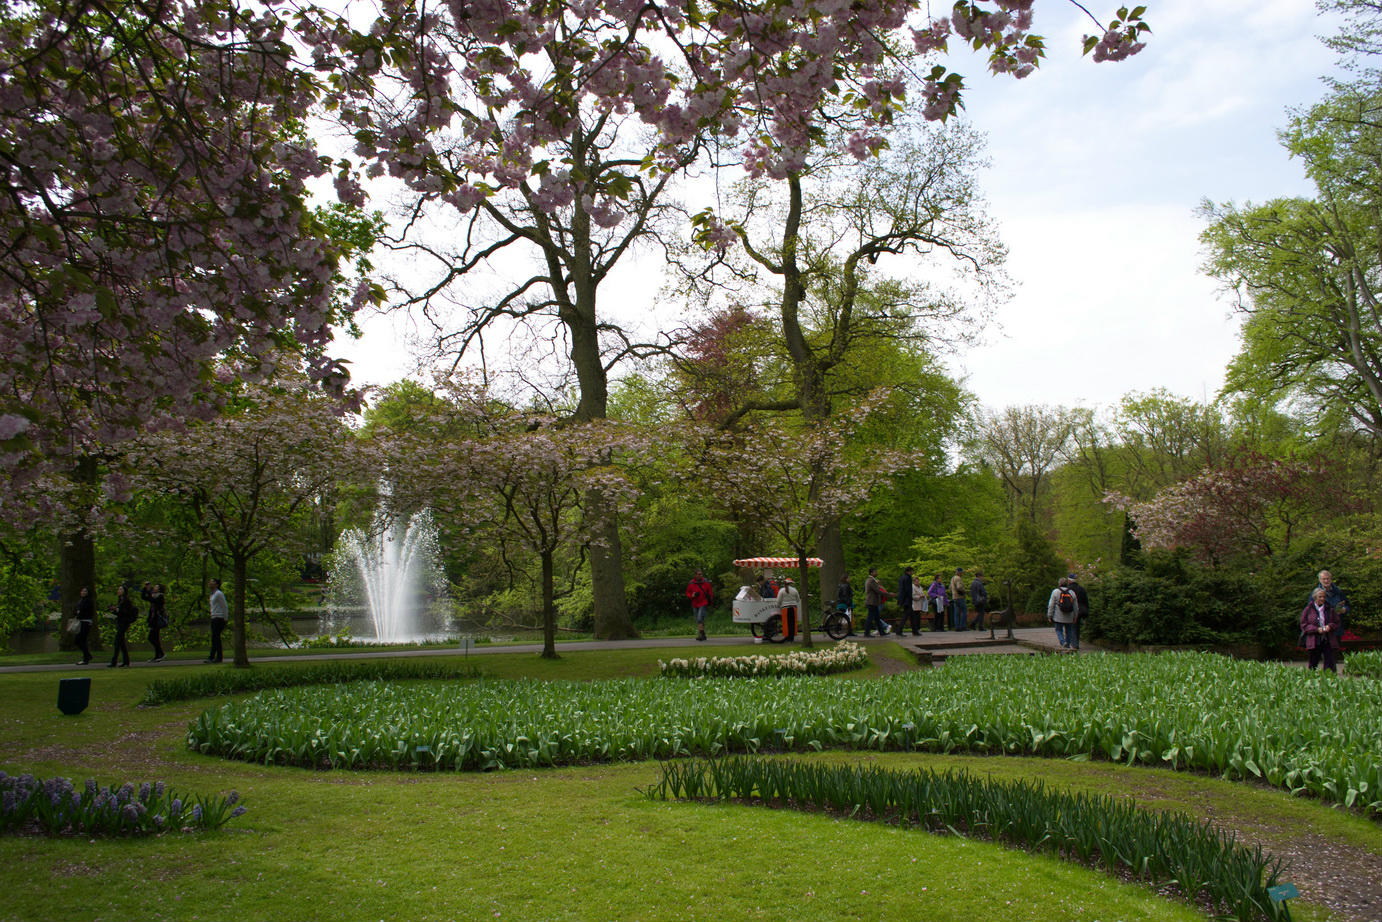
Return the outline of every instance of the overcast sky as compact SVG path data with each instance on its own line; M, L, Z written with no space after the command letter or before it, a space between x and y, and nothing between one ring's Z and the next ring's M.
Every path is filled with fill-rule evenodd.
M1288 106L1308 105L1323 96L1320 76L1332 70L1333 56L1317 38L1334 27L1316 16L1312 0L1146 0L1153 34L1144 52L1126 62L1098 64L1080 54L1080 36L1095 27L1073 4L1044 0L1037 5L1037 31L1047 36L1048 57L1036 74L1023 81L987 77L980 57L955 55L954 67L967 75L966 118L987 135L992 166L981 180L1010 255L1008 269L1017 289L977 346L953 358L951 369L989 407L1023 404L1109 406L1128 392L1162 387L1188 398L1213 399L1236 347L1238 320L1214 282L1199 273L1201 219L1194 213L1202 199L1244 202L1311 193L1299 163L1289 159L1276 140ZM357 383L386 383L411 373L406 320L365 319L366 338L336 350L351 361ZM636 286L634 297L653 297L656 281ZM1112 11L1087 3L1096 13L1110 18Z
M1201 274L1198 205L1204 199L1244 202L1311 193L1299 163L1288 158L1276 139L1288 107L1313 103L1324 94L1319 76L1330 71L1334 56L1316 37L1333 29L1316 17L1312 0L1150 0L1146 17L1155 32L1142 53L1124 62L1098 64L1079 56L1078 38L1094 24L1063 3L1041 2L1038 26L1048 34L1048 61L1026 81L974 78L965 111L973 123L988 134L993 165L984 183L1010 252L1009 271L1020 287L983 343L951 364L985 405L996 407L1021 404L1110 405L1125 393L1161 387L1192 399L1212 399L1237 348L1238 320L1214 281Z

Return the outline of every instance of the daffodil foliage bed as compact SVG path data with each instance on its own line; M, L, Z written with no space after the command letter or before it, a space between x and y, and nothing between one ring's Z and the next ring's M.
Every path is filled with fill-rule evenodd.
M262 763L353 769L474 770L745 752L847 748L1009 753L1133 762L1247 778L1380 814L1382 683L1346 680L1296 667L1236 661L1207 653L1064 657L965 657L939 668L870 681L815 677L659 679L579 683L507 681L376 683L269 691L207 710L189 728L188 745L202 752Z

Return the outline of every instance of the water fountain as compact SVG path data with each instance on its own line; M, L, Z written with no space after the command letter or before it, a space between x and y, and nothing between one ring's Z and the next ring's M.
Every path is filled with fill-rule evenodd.
M339 537L331 581L329 614L322 629L333 634L343 626L342 612L351 601L364 607L378 643L407 643L446 635L451 627L445 599L445 580L438 561L437 533L429 511L423 510L405 520L389 518L382 505L369 529L349 529Z

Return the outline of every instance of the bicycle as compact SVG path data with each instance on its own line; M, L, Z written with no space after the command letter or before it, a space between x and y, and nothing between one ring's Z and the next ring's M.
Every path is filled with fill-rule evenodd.
M833 640L841 640L850 634L852 622L849 610L834 603L826 602L821 613L821 623L811 630L823 632ZM781 616L774 614L762 622L750 624L753 635L771 643L783 643L786 638L782 631Z

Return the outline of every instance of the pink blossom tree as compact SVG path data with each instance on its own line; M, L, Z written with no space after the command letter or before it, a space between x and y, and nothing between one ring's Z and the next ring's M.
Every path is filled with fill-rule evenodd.
M859 446L855 437L887 395L880 391L867 398L856 413L823 421L782 416L767 417L750 438L742 433L707 427L701 429L702 450L684 476L695 479L730 509L753 510L758 523L781 540L797 559L802 600L800 629L805 647L813 646L810 625L812 604L807 597L807 557L824 530L864 502L872 490L907 463L903 454Z
M599 540L604 523L593 516L587 504L590 496L599 495L602 514L627 511L637 497L637 488L626 472L630 464L651 449L649 439L636 429L605 420L583 422L560 419L549 414L520 412L483 389L452 385L442 400L429 405L425 420L415 420L405 429L394 433L388 455L397 459L395 469L409 471L393 488L393 500L415 508L427 505L447 508L468 522L472 533L482 539L513 542L531 552L539 562L544 658L556 658L556 567L559 553L575 544L587 546Z
M598 301L599 290L621 260L655 232L666 213L671 179L712 143L738 144L740 165L752 175L782 178L798 168L821 135L820 115L832 105L852 112L849 151L860 158L878 148L876 132L905 101L902 58L942 51L951 36L988 53L991 70L1023 77L1043 55L1043 39L1031 32L1033 0L958 3L951 14L913 26L917 0L760 0L725 0L707 5L639 0L452 3L426 7L389 0L366 30L327 15L308 19L302 35L314 47L315 63L344 89L338 108L366 176L392 176L412 193L399 246L417 245L436 265L426 284L408 286L403 300L431 317L447 299L459 300L467 314L457 327L444 322L437 331L441 348L460 354L492 329L507 334L512 322L537 323L563 350L579 385L575 418L586 422L606 416L609 370L625 356L647 354L665 343L643 341L611 322ZM591 554L598 636L631 636L615 519L600 515L609 524ZM1138 52L1146 27L1139 9L1125 10L1086 45L1102 61ZM938 63L920 79L925 117L943 120L958 107L963 80ZM448 242L418 241L414 234L440 215L454 229ZM485 272L512 282L487 288L474 281Z
M219 401L210 366L224 356L238 356L247 376L269 376L280 346L297 343L313 379L339 386L345 375L323 352L329 337L338 249L320 215L309 207L306 183L329 169L301 128L319 92L311 75L294 65L284 22L265 7L228 0L42 0L0 6L0 315L0 462L10 488L0 493L0 519L21 523L45 518L66 533L63 582L69 595L94 572L90 533L100 515L101 494L122 489L102 479L124 439L172 419L213 416Z
M231 568L230 596L235 666L248 666L245 626L245 608L249 571L256 557L265 552L288 551L295 524L310 505L340 482L367 482L380 467L341 419L347 405L304 390L304 378L243 388L220 415L176 429L167 429L142 436L132 446L131 456L138 464L131 481L134 488L176 495L187 503L206 549L217 564Z
M1330 495L1330 466L1321 460L1271 458L1252 452L1242 452L1225 463L1207 468L1193 477L1164 489L1149 501L1138 502L1115 492L1107 494L1104 501L1126 512L1133 521L1133 533L1145 548L1186 548L1206 564L1217 565L1242 554L1266 557L1287 550L1302 524L1319 518L1327 509L1343 513L1346 499Z

